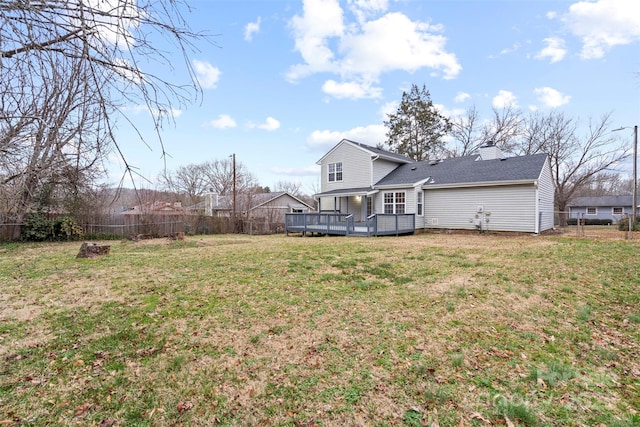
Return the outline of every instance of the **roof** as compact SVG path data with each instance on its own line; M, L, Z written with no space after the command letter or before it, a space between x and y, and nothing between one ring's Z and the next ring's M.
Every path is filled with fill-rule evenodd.
M547 159L546 152L534 155L513 157L489 160L478 160L479 156L475 155L432 161L424 161L401 165L375 184L376 187L387 186L394 186L413 185L421 181L426 180L424 184L425 189L441 186L502 182L527 181L533 181L538 179Z
M341 197L350 196L365 195L369 195L379 192L371 187L359 187L361 188L356 188L338 189L325 192L314 195L317 197L325 197L330 196Z
M314 209L309 204L295 196L287 192L281 191L280 192L260 193L256 194L252 196L252 205L251 209L255 209L260 207L274 200L284 196L288 196L297 202L296 204L288 204L289 208L290 207L296 208L305 207L309 209Z
M573 198L568 205L575 207L594 207L603 206L620 207L627 206L631 207L633 200L631 195L609 195L607 196L600 196L578 197Z
M373 156L384 159L392 161L398 163L414 163L414 160L404 155L392 152L379 148L346 139L343 139L337 144L316 163L319 164L323 161L322 160L335 150L336 148L345 143L353 145L359 148L367 151Z

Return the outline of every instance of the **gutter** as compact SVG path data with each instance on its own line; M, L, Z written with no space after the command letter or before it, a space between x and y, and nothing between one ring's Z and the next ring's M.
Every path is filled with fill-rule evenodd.
M460 183L438 184L425 184L421 187L425 190L434 189L461 188L478 187L501 186L517 185L536 184L538 180L534 179L528 179L526 180L495 181L480 182L470 183Z

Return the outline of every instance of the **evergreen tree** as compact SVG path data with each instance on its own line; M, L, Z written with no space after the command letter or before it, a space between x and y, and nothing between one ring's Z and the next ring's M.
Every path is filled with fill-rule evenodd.
M423 84L422 90L413 84L409 93L403 92L401 102L396 112L388 115L388 120L383 123L388 128L387 137L387 144L392 151L405 155L417 161L426 160L431 156L436 157L443 152L444 144L443 137L450 131L452 126L448 118L441 115L431 100L429 92Z

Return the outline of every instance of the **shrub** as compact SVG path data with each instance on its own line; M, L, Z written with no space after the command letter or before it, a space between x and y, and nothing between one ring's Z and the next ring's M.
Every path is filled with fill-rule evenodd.
M49 219L45 213L41 212L36 212L28 215L22 230L21 236L24 241L50 241L73 240L80 240L83 236L83 230L71 216L64 216L54 219Z
M612 221L614 220L608 219L584 218L580 222L584 225L610 225L614 222ZM567 225L577 225L578 218L568 218L567 221Z
M622 218L618 223L618 230L623 231L627 231L629 228L629 219L627 218ZM640 217L636 216L635 221L633 227L633 231L640 231Z
M41 212L36 212L27 215L26 219L21 231L21 239L28 241L42 241L49 240L49 237L53 235L52 224L45 213Z

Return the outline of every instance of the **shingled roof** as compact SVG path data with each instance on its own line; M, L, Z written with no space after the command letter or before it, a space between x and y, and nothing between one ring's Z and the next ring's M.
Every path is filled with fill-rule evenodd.
M536 155L512 157L500 159L480 160L478 155L453 158L436 161L423 161L401 165L375 184L375 187L382 186L396 186L411 185L425 180L424 188L434 187L446 185L458 185L495 182L514 181L532 181L538 179L547 158L547 154L541 153Z
M392 152L382 149L361 143L346 139L343 141L347 141L351 143L367 150L381 157L400 161L404 162L408 162L412 163L416 161L404 155Z
M609 195L607 196L592 196L576 197L568 203L569 206L582 207L622 207L627 206L631 207L633 200L631 195Z

